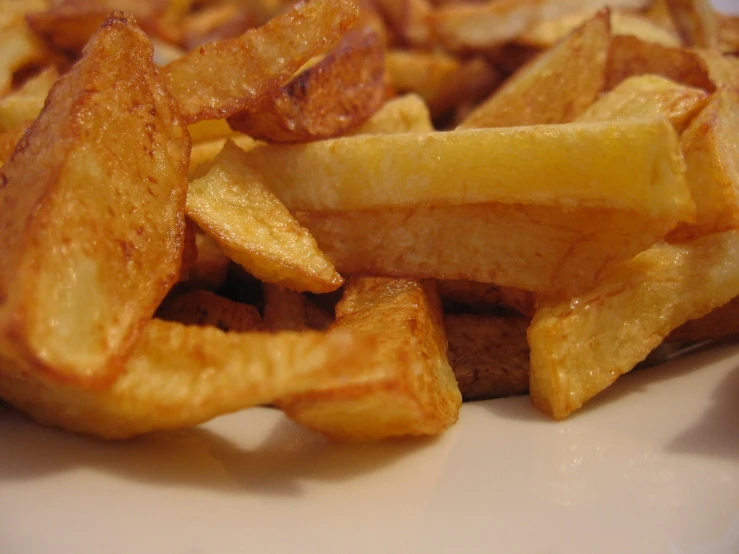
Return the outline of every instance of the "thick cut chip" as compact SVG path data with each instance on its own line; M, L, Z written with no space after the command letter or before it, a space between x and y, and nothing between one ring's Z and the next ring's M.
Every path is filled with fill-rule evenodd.
M407 94L389 100L367 121L351 133L355 135L368 134L387 134L421 132L428 132L433 130L429 110L422 98L415 94Z
M704 107L708 101L709 95L701 89L686 86L656 75L643 75L628 78L598 100L578 117L578 121L602 121L626 118L655 117L665 117L670 121L677 132L681 133L690 122Z
M10 157L17 144L21 139L28 129L27 125L18 125L11 129L0 133L0 170Z
M566 293L587 288L606 267L632 256L660 240L675 225L675 221L658 220L632 212L583 208L568 210L557 207L516 205L499 203L458 206L445 206L336 212L296 212L297 218L310 230L322 250L343 274L363 273L401 277L474 280L543 293Z
M578 409L588 400L611 385L619 376L629 371L660 343L674 329L689 319L700 317L729 301L739 294L739 231L709 235L688 243L655 246L605 274L589 292L570 299L541 301L528 332L528 338L531 349L530 368L530 392L534 405L556 419L561 419Z
M19 88L0 99L0 133L10 130L20 125L28 125L37 117L44 105L45 100L51 88L59 76L58 70L52 66L42 71L30 79Z
M390 437L437 435L457 421L461 400L461 396L446 356L447 345L438 298L432 285L406 280L360 277L350 280L336 309L337 318L330 333L348 331L357 336L374 335L379 339L378 349L372 357L365 358L365 365L347 368L342 383L283 399L276 404L292 419L334 440L347 441L379 440Z
M673 330L664 341L694 342L723 339L729 337L739 336L739 296L699 318L690 320Z
M344 281L317 246L315 241L265 185L260 176L249 168L244 161L246 154L229 141L206 174L190 183L187 198L187 215L195 221L202 230L213 238L230 258L262 281L279 284L297 291L328 292L339 287Z
M162 319L189 325L213 326L225 331L243 332L264 330L265 327L259 312L254 306L230 300L209 291L201 290L194 290L171 298L167 298L159 308L156 315Z
M245 135L238 135L230 138L223 138L211 140L194 144L191 151L188 174L189 179L201 177L206 173L215 158L223 149L226 144L229 140L236 144L241 150L248 150L256 146L259 142Z
M316 64L304 70L283 87L262 97L252 109L229 116L228 121L232 128L255 138L276 142L302 142L342 135L357 127L373 115L382 104L386 96L385 77L385 48L381 37L369 27L349 31L337 46Z
M40 62L44 60L46 52L41 42L26 25L24 21L19 21L5 27L0 27L0 95L7 93L11 87L14 73L28 65Z
M660 75L676 82L701 89L712 93L715 87L705 63L698 52L687 49L667 47L642 40L634 36L614 36L611 41L605 86L604 90L610 90L627 78L635 75L650 74Z
M709 48L714 49L718 47L718 23L710 0L666 0L667 6L675 24L687 46Z
M428 23L428 16L430 12L430 7L427 0L373 0L375 4L394 32L402 38L403 42L417 46L428 46L431 42L430 29Z
M227 139L236 136L237 132L232 130L225 119L219 119L215 120L204 120L188 126L188 130L190 134L193 146L199 143L215 141L221 139Z
M419 94L425 101L434 117L442 116L459 104L469 102L475 103L488 94L499 80L497 72L480 57L464 61L443 52L423 52L403 50L394 50L387 53L387 65L392 85L400 93L410 92Z
M463 398L467 401L503 397L524 394L529 390L529 350L526 333L529 322L528 318L464 314L446 314L443 319L449 345L448 357Z
M681 143L687 167L687 178L696 207L696 222L692 224L681 224L672 235L671 240L678 240L696 236L709 232L729 229L739 225L739 143L736 138L739 131L739 92L728 88L714 92L709 103L693 121L681 137Z
M226 333L214 327L189 326L153 319L142 331L129 358L123 363L121 372L111 386L101 390L84 389L49 379L45 374L19 371L0 360L0 397L42 423L106 439L122 439L153 431L189 427L220 415L248 407L270 403L283 396L300 393L340 381L343 374L360 371L379 345L375 337L337 333Z
M82 59L54 85L44 109L0 172L0 206L3 216L0 226L0 352L21 365L38 365L56 376L90 383L111 377L112 360L123 355L171 286L177 281L183 246L185 196L189 138L175 106L151 60L152 45L129 17L119 13L109 19L91 40Z
M580 27L556 46L546 51L513 75L490 98L475 109L461 124L460 128L498 127L550 123L562 123L571 121L593 102L603 87L611 37L608 12L601 12Z
M203 45L164 68L170 90L177 101L187 123L208 119L219 119L255 106L262 96L284 85L308 60L330 48L359 17L357 0L312 0L297 4L293 9L258 28L251 30L236 38Z
M692 219L693 207L684 177L684 166L676 132L664 119L652 119L427 133L343 137L301 145L271 145L251 150L245 156L246 163L263 175L269 186L290 210L342 210L446 204L453 205L487 202L521 203L570 207L595 207L630 210L657 218Z
M229 267L231 262L214 240L194 224L196 258L190 266L187 273L187 284L197 289L210 290L216 291L225 283Z
M181 26L182 30L182 43L186 50L191 50L201 45L216 41L234 38L257 26L257 17L254 11L242 3L230 3L217 4L206 6L195 12L188 13Z
M534 312L536 296L529 291L522 290L509 287L501 287L488 283L465 280L437 280L437 289L445 305L455 312L468 313L488 313L497 311L516 312L523 315L532 316Z

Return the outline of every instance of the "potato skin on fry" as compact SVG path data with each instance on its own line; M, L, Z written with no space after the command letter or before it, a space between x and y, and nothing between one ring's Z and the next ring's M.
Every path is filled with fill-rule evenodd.
M186 178L190 140L173 101L152 61L152 45L130 15L115 13L91 39L81 60L53 86L45 107L0 173L0 207L3 215L0 226L0 352L25 366L35 366L57 377L78 382L81 387L110 380L116 373L112 361L124 355L179 273L183 243Z

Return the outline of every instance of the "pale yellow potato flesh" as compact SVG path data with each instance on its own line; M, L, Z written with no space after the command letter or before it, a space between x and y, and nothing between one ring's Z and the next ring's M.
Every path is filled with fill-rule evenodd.
M665 0L670 13L686 45L691 47L718 48L718 24L711 0Z
M89 41L82 59L53 86L46 105L1 171L0 211L4 214L0 223L0 352L18 363L85 386L111 380L115 366L111 362L124 356L171 286L177 281L182 261L187 162L191 144L175 104L151 60L152 48L148 38L127 15L112 16Z
M707 104L709 97L708 93L700 89L686 86L657 75L641 75L628 78L599 99L577 118L578 121L603 121L626 118L655 117L664 117L669 120L677 132L681 133L690 122Z
M189 165L188 176L191 179L202 177L216 156L221 152L227 141L230 140L243 150L249 150L260 143L245 135L236 135L229 138L220 138L194 144L192 147Z
M478 128L561 123L572 121L594 101L603 87L611 37L609 15L604 12L596 15L551 49L547 50L516 72L484 102L475 108L458 127L460 128Z
M400 277L473 280L538 292L566 294L589 287L600 273L613 264L629 258L663 238L675 226L675 221L659 220L626 211L588 209L566 210L562 208L493 203L489 204L332 212L295 212L297 219L309 229L321 249L343 274L362 273Z
M32 77L19 88L0 98L0 133L8 131L20 125L29 124L36 118L43 108L45 100L51 88L58 78L59 73L55 66L51 66Z
M348 331L359 337L367 335L376 336L379 341L377 350L361 367L347 368L342 383L316 389L308 393L280 400L277 404L288 416L303 425L337 441L360 441L377 440L391 437L437 435L457 421L462 396L446 357L447 344L438 297L431 283L423 284L416 281L363 277L354 277L347 283L344 295L336 309L337 318L329 333Z
M533 404L542 411L556 419L562 419L578 409L588 400L608 387L621 375L628 372L664 339L671 331L687 321L702 316L739 295L739 231L734 230L705 236L691 242L657 245L627 261L604 275L590 291L565 300L541 300L528 332L528 340L531 348L530 369L530 391Z
M351 135L404 133L421 132L428 132L433 130L429 110L423 99L416 94L409 93L389 100L367 121L353 131Z
M245 162L246 153L229 141L221 153L216 157L210 170L202 177L191 182L187 193L187 215L207 234L213 238L227 256L262 281L281 285L297 291L328 292L337 288L344 282L331 263L318 248L315 241L266 186L258 174L254 173Z
M142 331L130 356L121 366L121 373L111 385L103 389L85 389L58 382L39 372L20 372L8 365L7 360L0 361L0 397L42 423L106 439L122 439L154 431L190 427L220 415L248 407L270 403L283 396L299 393L340 380L345 372L358 371L354 365L372 356L377 346L375 337L336 332L331 334L314 332L292 333L226 333L214 327L189 326L153 319Z
M290 210L349 210L432 205L456 205L487 202L519 203L569 207L631 210L655 218L692 220L694 207L684 177L684 166L677 135L668 122L661 119L652 119L456 131L378 136L366 135L339 138L302 145L270 145L251 150L245 157L246 163L263 176L267 184Z
M46 51L41 41L28 27L23 19L19 21L13 21L4 26L0 26L0 64L0 95L7 93L11 88L14 72L30 64L40 62L46 57Z

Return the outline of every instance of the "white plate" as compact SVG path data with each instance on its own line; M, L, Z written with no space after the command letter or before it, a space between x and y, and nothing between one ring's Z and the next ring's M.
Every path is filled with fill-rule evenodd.
M0 553L126 554L285 553L486 552L515 553L603 553L736 554L739 550L739 347L724 344L656 368L628 374L577 416L558 424L539 416L524 397L464 405L459 423L439 440L337 447L297 427L272 409L255 409L219 419L199 429L145 438L124 444L104 444L37 426L8 408L0 408Z

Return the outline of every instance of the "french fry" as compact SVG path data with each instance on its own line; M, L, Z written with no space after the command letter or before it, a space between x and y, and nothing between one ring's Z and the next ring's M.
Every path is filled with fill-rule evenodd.
M311 58L329 49L360 16L356 0L313 0L307 3L301 3L288 12L270 21L261 27L248 31L239 37L205 45L164 67L164 72L169 88L179 105L185 120L188 124L205 119L220 119L252 107L264 94L286 84L297 70ZM195 82L199 83L196 88L191 85Z
M234 137L238 134L236 131L232 130L225 119L217 119L215 120L204 120L188 126L188 130L190 134L193 146L200 143L215 141L220 139L226 139ZM225 146L225 140L222 142Z
M581 114L576 120L581 121L603 121L623 118L640 117L665 117L670 121L677 132L681 133L695 116L706 106L710 95L701 89L685 86L656 75L642 75L628 78L604 95Z
M676 223L637 214L631 211L579 208L573 211L557 207L490 203L469 205L324 212L295 212L297 219L309 229L323 252L344 275L359 273L400 277L473 280L537 292L566 294L589 287L599 273L618 261L627 259L663 238Z
M682 342L698 342L710 340L718 340L739 336L739 296L725 304L713 310L701 317L687 321L675 329L666 337L665 342L677 341Z
M337 319L329 334L346 330L357 336L376 335L380 341L374 355L365 359L365 364L346 369L341 383L281 399L277 404L290 418L334 440L349 441L377 440L390 437L436 435L457 421L461 398L455 379L446 357L447 346L438 298L432 285L406 280L359 277L348 282L342 299L337 306Z
M205 7L197 12L188 14L182 25L182 45L188 52L201 45L220 40L225 40L237 37L250 29L258 26L258 19L257 14L246 6L235 3L224 3Z
M0 98L0 132L5 132L21 125L28 125L37 117L44 105L45 100L52 86L60 76L56 67L52 66L32 77L16 90Z
M548 123L563 123L571 121L592 103L603 88L611 36L609 14L604 11L594 16L556 46L544 52L513 75L487 100L479 106L460 124L459 128L501 127L519 125L532 125Z
M713 8L709 0L666 0L667 6L675 24L681 35L686 46L708 48L718 48L718 26Z
M388 22L393 31L407 43L416 46L428 46L432 43L431 30L428 23L430 8L427 0L373 0L377 8Z
M0 133L0 170L10 157L16 146L27 130L28 126L22 124Z
M564 300L541 300L528 332L528 340L531 348L530 369L530 392L534 406L556 419L562 419L578 409L588 400L611 385L619 376L629 371L663 340L670 332L688 320L697 318L726 303L739 294L739 232L733 230L723 233L708 235L687 243L657 245L605 274L592 289L581 295Z
M190 183L187 198L187 214L202 230L213 238L227 256L264 282L279 284L298 291L328 292L339 287L344 281L321 252L307 230L303 228L265 185L258 174L254 173L244 161L246 154L232 142L228 142L221 153L216 157L210 170L202 177Z
M464 401L496 398L525 394L529 387L529 350L526 333L530 319L520 317L461 314L446 314L443 319L449 345L448 357Z
M0 67L0 96L10 91L15 72L29 65L42 62L46 56L46 51L43 45L23 21L19 21L0 28Z
M274 331L302 331L308 328L307 320L306 303L304 295L277 285L264 284L263 288L264 296L264 321L268 328Z
M0 361L0 397L42 423L106 439L122 439L154 431L190 427L220 415L248 407L270 403L283 396L300 393L341 380L344 372L361 371L354 367L374 355L377 345L376 337L337 332L333 333L226 333L214 327L189 326L153 319L142 331L131 354L121 367L119 376L110 386L100 390L80 388L53 380L43 373L24 373L13 368L5 361Z
M227 332L241 332L266 330L259 311L254 306L230 300L209 291L201 290L195 290L166 299L157 311L157 317L168 321L172 321L188 325L211 326Z
M433 128L428 108L420 96L413 94L406 94L387 101L371 118L354 130L351 134L355 135L370 134L387 134L421 132L430 132Z
M22 367L32 367L83 386L110 381L116 368L112 362L124 355L169 288L178 280L183 244L186 179L189 138L173 102L151 60L152 46L130 17L117 13L92 38L82 59L53 86L47 104L0 172L2 219L0 275L0 353Z
M692 220L693 207L684 178L684 168L677 135L667 121L654 119L456 131L452 132L351 136L300 145L272 145L253 149L244 155L245 163L263 176L267 184L290 210L310 211L394 208L435 205L454 205L493 202L630 210L657 218Z
M279 142L301 142L342 135L364 123L383 103L385 96L385 83L384 44L378 33L367 26L349 31L334 49L319 62L300 73L282 88L263 96L251 109L231 115L228 120L230 127L257 139Z
M195 236L195 249L198 255L189 268L187 280L188 284L195 288L214 291L221 287L225 282L229 266L232 262L223 252L216 242L193 223Z
M736 135L739 130L739 92L727 88L715 92L707 106L693 120L681 137L681 144L687 167L687 178L696 207L696 221L691 224L681 224L671 236L671 240L682 240L710 232L724 230L735 227L739 224L739 146L736 141Z
M249 150L260 143L248 136L236 134L229 138L220 138L197 143L192 146L188 172L188 178L193 179L201 177L205 174L215 158L223 149L226 144L229 140L238 146L241 150ZM192 124L189 128L193 128Z

